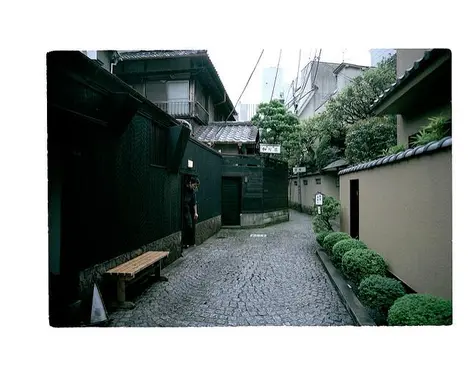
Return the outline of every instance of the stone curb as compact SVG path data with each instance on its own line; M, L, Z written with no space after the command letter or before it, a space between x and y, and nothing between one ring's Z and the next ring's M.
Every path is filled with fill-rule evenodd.
M352 290L347 284L342 275L333 265L327 254L318 248L316 248L316 253L319 258L343 303L358 326L376 326L375 322L372 319L365 308L360 302Z

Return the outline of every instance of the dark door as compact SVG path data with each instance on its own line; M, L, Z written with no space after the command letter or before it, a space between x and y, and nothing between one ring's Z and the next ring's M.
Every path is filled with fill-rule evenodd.
M222 177L222 225L240 225L241 201L241 179L233 177Z
M359 238L359 180L350 180L350 233L351 237L355 238Z

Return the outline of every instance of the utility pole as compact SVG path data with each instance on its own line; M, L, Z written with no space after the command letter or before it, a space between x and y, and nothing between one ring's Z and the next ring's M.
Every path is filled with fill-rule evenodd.
M300 170L298 170L298 195L300 207L300 212L304 212L302 210L302 204L301 189L300 172ZM298 167L300 167L300 164L298 164Z

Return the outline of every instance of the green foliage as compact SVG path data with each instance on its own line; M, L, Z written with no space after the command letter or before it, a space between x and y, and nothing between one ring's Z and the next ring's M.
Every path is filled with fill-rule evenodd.
M344 254L352 249L368 249L365 243L359 240L350 238L352 239L345 239L340 241L334 245L332 250L331 259L332 263L336 266L341 266L342 258Z
M398 145L392 146L387 149L384 149L382 153L382 157L397 154L406 150L406 148L404 144L402 144Z
M332 232L327 236L325 237L323 246L326 251L330 254L332 253L332 250L335 244L342 240L351 238L352 237L348 234L343 232Z
M396 300L389 310L388 315L388 324L391 326L408 326L431 325L452 325L452 306L451 301L438 297L427 294L408 294Z
M353 79L349 85L328 102L326 110L320 114L302 122L300 135L298 139L298 149L302 155L301 161L320 170L332 162L345 157L347 127L358 121L371 117L370 105L385 89L396 80L394 57L382 63L376 68L368 69L364 74ZM372 139L373 154L378 157L384 148L390 147L389 142L381 143L380 138L382 137L388 141L387 134L379 136L375 135ZM363 136L359 143L363 143L367 136ZM370 154L361 159L367 159ZM366 145L366 151L370 148ZM367 132L366 126L362 125ZM353 150L358 150L354 146ZM382 145L383 147L377 151Z
M316 238L316 239L320 246L323 246L324 241L325 237L331 233L330 231L324 231L317 233Z
M342 90L339 94L328 103L327 110L338 123L345 124L353 124L358 121L370 117L372 114L370 106L379 95L392 84L396 81L396 73L394 63L394 58L393 58L379 64L377 68L368 69L363 75L355 77L347 87Z
M366 249L353 249L343 254L342 265L342 271L346 277L356 284L358 284L365 278L370 275L376 274L379 275L386 276L387 266L383 258L379 254L372 250Z
M257 112L252 119L252 123L261 130L261 143L276 144L281 144L281 152L280 157L277 153L275 157L287 161L296 159L295 155L299 150L299 121L296 115L286 109L282 103L276 99L268 103L261 103Z
M383 152L396 144L396 124L392 117L374 117L358 121L348 128L346 136L346 143L345 156L350 163L355 164L373 160L381 156Z
M438 117L433 117L429 118L429 124L421 128L420 130L414 139L413 146L425 145L431 142L437 141L442 139L450 134L450 125L445 117L440 116Z
M406 294L405 290L401 282L395 279L381 276L379 275L370 275L362 280L359 286L358 291L360 301L365 305L369 307L380 311L385 314L395 301Z
M314 232L317 233L323 231L327 231L332 232L334 230L330 222L335 219L339 216L341 204L333 197L329 196L324 196L323 200L322 213L318 215L318 206L314 204L313 224Z

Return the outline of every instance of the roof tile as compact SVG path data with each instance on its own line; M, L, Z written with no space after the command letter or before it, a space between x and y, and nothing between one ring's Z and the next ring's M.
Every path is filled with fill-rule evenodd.
M194 129L194 136L198 141L206 143L212 142L215 143L255 143L258 135L258 129L250 122L215 122L205 126L196 126Z

